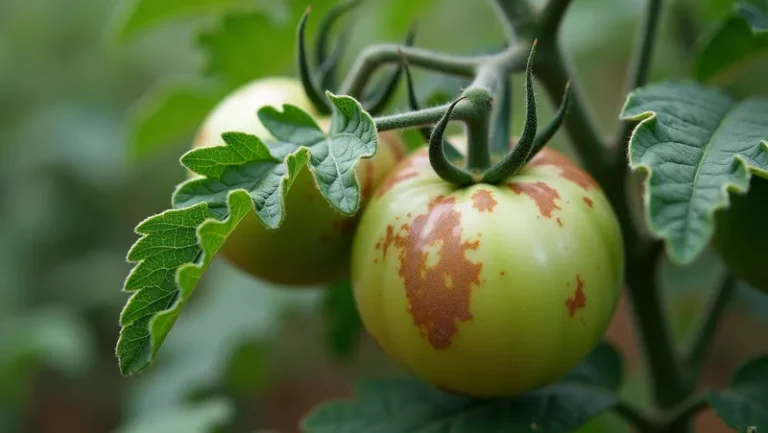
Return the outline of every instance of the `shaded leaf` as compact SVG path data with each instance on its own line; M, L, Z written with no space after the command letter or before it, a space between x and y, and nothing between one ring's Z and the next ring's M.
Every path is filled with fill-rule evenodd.
M290 186L302 169L309 169L319 189L331 205L341 212L350 215L358 211L360 200L360 187L354 170L360 158L374 156L377 143L376 129L372 119L353 98L328 94L333 106L330 131L327 135L300 109L285 104L283 113L268 107L260 110L259 115L267 128L279 141L268 147L256 136L238 132L226 132L222 135L225 145L193 149L182 157L182 163L190 170L202 176L185 181L176 189L172 200L175 208L145 220L135 231L142 236L129 251L128 260L137 264L126 280L124 290L134 292L121 314L122 329L116 350L122 374L132 374L142 371L154 359L159 348L212 258L240 221L253 209L259 219L269 228L278 228L284 216L284 200Z
M602 383L613 382L602 379L592 383L590 374L576 373L573 379L567 378L557 383L526 394L510 398L478 399L446 393L419 381L406 379L380 380L364 382L359 386L357 402L337 402L325 404L316 409L303 421L302 428L308 433L357 433L363 431L370 433L491 433L498 433L522 431L557 432L572 432L587 422L615 405L618 400L612 391L602 387ZM602 345L595 353L583 361L587 363L598 362L593 366L578 368L583 372L599 372L602 365L614 364L615 358Z
M700 81L721 81L727 73L743 65L751 59L761 54L768 53L768 0L753 0L753 3L740 3L735 6L730 14L721 24L706 40L700 49L694 68L694 76Z
M708 396L708 400L719 416L731 427L740 431L747 431L751 427L761 431L768 428L768 356L762 356L748 362L739 369L733 378L731 385L727 390L711 391Z
M630 139L629 161L632 168L646 171L645 205L648 223L652 231L666 241L670 258L677 263L689 263L699 255L712 236L714 211L729 206L728 192L746 193L752 173L768 177L768 109L768 98L754 98L737 101L718 91L691 82L656 84L637 89L629 95L621 115L622 119L640 121Z

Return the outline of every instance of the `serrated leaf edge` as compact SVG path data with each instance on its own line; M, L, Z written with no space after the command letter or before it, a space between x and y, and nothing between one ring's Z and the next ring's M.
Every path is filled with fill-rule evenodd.
M676 265L687 265L694 261L706 247L714 232L714 215L716 211L730 207L729 193L734 192L740 194L747 194L749 187L749 183L752 173L768 177L768 170L763 170L758 167L750 166L744 158L737 154L734 156L735 164L739 164L746 175L745 183L748 187L744 188L732 183L725 183L720 189L722 200L710 208L707 212L707 229L706 240L698 250L691 253L687 256L679 256L668 241L669 232L663 232L656 226L650 213L650 202L651 194L650 181L655 171L647 164L634 163L629 149L635 138L636 133L643 128L652 128L652 124L648 123L657 121L657 113L652 110L643 111L634 116L625 116L630 100L635 95L634 91L628 95L622 108L620 116L621 120L639 121L630 135L627 159L632 171L646 173L643 182L643 196L644 218L653 235L658 239L664 240L666 254ZM761 140L760 144L768 151L768 140Z

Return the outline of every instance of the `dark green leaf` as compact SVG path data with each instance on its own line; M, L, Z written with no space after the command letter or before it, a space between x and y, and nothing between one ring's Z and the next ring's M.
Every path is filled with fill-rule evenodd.
M706 40L701 49L694 67L694 75L700 81L721 82L727 74L758 55L768 52L768 0L753 0L752 3L741 3L735 6L732 12Z
M320 406L305 419L302 425L304 431L308 433L438 433L502 433L523 431L552 432L573 432L589 420L614 406L618 400L612 391L602 387L603 382L613 384L613 379L607 380L597 373L605 365L610 370L621 370L613 364L618 360L613 351L602 346L584 362L597 364L586 367L582 366L573 375L556 384L522 395L510 398L478 399L446 393L416 380L399 379L364 382L359 386L357 402L335 402Z
M647 220L652 231L666 241L671 259L678 263L689 263L697 257L712 236L714 211L728 206L728 192L744 193L748 188L750 177L753 173L768 177L768 98L756 98L737 101L718 91L688 82L657 84L638 89L629 95L621 116L625 120L640 121L631 137L629 155L631 168L647 171L645 194Z
M193 133L203 121L205 117L223 95L222 89L207 88L187 83L167 83L158 87L148 94L134 107L129 116L129 120L131 133L129 145L131 153L134 158L144 158L152 155L157 151L180 140Z
M709 393L708 400L719 416L731 427L740 431L746 431L750 428L756 428L758 432L768 429L768 356L762 356L747 363L739 369L732 380L730 388L720 391L713 391Z
M357 348L362 331L362 326L352 289L351 283L347 281L327 289L323 300L326 340L330 350L337 358L348 359Z
M124 290L133 293L123 310L120 320L122 327L116 349L121 371L125 376L143 371L155 357L161 345L190 296L199 279L226 238L251 209L251 199L245 192L238 190L226 195L227 217L217 218L205 202L185 209L169 210L149 218L137 227L136 232L142 236L133 246L128 254L128 260L137 263L126 280Z
M619 352L610 344L606 342L602 342L588 354L584 361L577 366L566 378L569 381L600 385L605 388L617 392L622 383L624 374L623 367L623 361Z

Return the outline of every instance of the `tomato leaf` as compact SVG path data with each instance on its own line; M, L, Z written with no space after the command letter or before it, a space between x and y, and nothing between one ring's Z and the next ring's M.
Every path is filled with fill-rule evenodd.
M726 74L752 58L764 53L768 52L768 0L754 0L750 3L738 3L729 15L702 44L694 68L694 76L700 81L708 81L713 82L721 80Z
M699 255L712 236L714 211L729 206L728 192L746 193L752 173L768 178L768 122L768 98L754 98L738 101L720 92L691 82L656 84L637 89L629 95L621 115L622 119L640 121L630 139L629 159L630 167L648 172L644 198L648 224L655 234L665 239L670 257L676 263L690 263Z
M256 9L260 2L253 0L123 0L117 5L110 27L115 38L120 42L124 42L144 31L176 20L209 15L233 9Z
M550 386L512 398L477 399L446 393L419 381L406 379L379 380L364 382L358 387L358 398L356 402L334 402L322 405L314 410L302 423L303 431L310 433L355 433L363 431L370 433L387 433L391 432L408 433L477 433L510 431L573 432L590 419L613 407L618 401L612 390L602 387L604 380L590 381L590 375L576 374ZM612 370L622 370L612 363L621 362L602 347L583 362L596 365L580 367L582 371L599 372L602 364Z
M360 202L360 193L359 184L356 178L355 168L360 158L368 158L374 155L377 143L377 135L375 125L371 117L354 98L346 96L336 96L329 92L325 92L332 103L332 115L329 135L325 136L309 115L295 107L286 104L282 113L271 107L264 107L258 113L263 125L280 141L305 147L310 150L309 166L320 190L330 204L344 214L351 215L357 212Z
M341 212L350 215L358 211L361 190L354 171L359 159L374 156L377 143L376 129L372 119L352 97L328 94L334 108L329 134L323 134L305 112L286 104L282 113L274 109L261 111L261 117L269 120L264 125L280 140L269 147L257 137L239 132L228 132L221 135L226 145L198 148L187 152L181 159L183 165L201 176L182 183L173 194L173 209L151 217L140 224L135 231L142 236L130 250L127 260L137 263L125 282L124 290L134 292L121 314L122 328L118 342L117 354L122 374L134 374L144 370L153 359L212 258L232 231L252 208L266 227L277 228L284 217L284 201L291 184L302 169L309 169L328 202Z
M356 349L362 334L362 323L357 308L351 284L348 280L327 289L324 294L323 303L326 341L331 353L339 359L349 359Z
M711 391L708 396L708 401L722 419L731 427L739 431L748 431L749 427L756 428L758 432L768 428L768 356L764 355L748 362L740 368L734 376L730 388L725 390Z
M244 191L236 190L226 195L228 213L224 218L218 217L205 202L183 209L169 210L146 219L135 230L142 236L130 249L127 259L137 263L125 281L124 290L133 293L123 310L120 317L121 329L116 351L122 375L131 375L143 371L155 357L161 345L190 296L199 279L226 238L247 214L252 206L250 197Z
M208 113L224 95L223 90L210 86L204 86L188 82L177 82L165 82L143 97L131 110L129 114L129 121L131 134L129 140L129 149L134 159L142 159L152 155L156 152L185 138L189 135L201 124Z

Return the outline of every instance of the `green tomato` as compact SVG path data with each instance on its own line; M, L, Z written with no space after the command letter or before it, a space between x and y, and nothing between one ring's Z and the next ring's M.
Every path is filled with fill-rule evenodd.
M447 391L479 397L513 395L551 383L572 369L602 338L615 311L620 294L624 266L623 241L617 219L606 198L593 179L559 152L544 148L521 172L501 185L478 184L461 189L439 178L430 166L426 149L414 153L400 164L383 183L364 212L354 241L351 273L354 292L364 326L391 359L424 380Z
M254 213L250 213L238 226L225 242L220 252L231 264L254 276L277 284L292 285L313 285L334 283L346 277L349 271L349 258L354 230L360 215L351 217L341 214L330 205L318 190L309 170L302 170L288 191L285 206L285 216L279 228L272 230L267 229ZM290 78L271 77L254 81L238 89L219 103L208 116L197 134L194 147L225 145L220 134L230 131L246 132L266 140L272 137L255 114L262 106L273 106L281 110L283 104L292 104L309 113L324 130L329 124L331 119L319 117L298 81ZM399 136L392 133L381 133L376 155L369 159L362 159L357 168L357 177L361 184L362 204L365 205L375 188L405 154L403 144Z
M768 214L768 180L754 175L750 183L750 187L746 195L731 194L729 208L715 213L715 233L713 239L713 246L730 270L737 276L756 288L768 293L768 270L766 266L768 262L768 224L765 219Z

